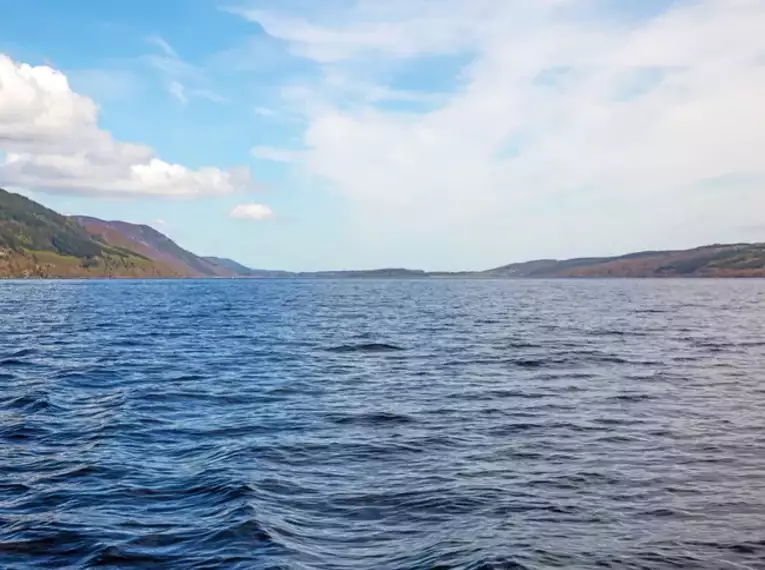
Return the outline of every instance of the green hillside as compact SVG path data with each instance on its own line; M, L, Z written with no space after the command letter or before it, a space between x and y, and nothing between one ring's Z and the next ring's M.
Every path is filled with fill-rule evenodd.
M144 256L130 250L105 244L90 234L78 223L23 196L0 189L0 277L79 277L96 276L127 277L172 275Z
M0 189L0 247L15 251L49 251L65 256L84 258L103 256L105 252L103 246L97 242L77 223L23 196Z

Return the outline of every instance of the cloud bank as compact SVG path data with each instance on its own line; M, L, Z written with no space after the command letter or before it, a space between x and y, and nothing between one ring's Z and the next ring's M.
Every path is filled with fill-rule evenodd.
M765 0L706 0L669 2L653 13L625 13L626 3L571 0L532 2L525 0L389 0L359 0L331 13L281 12L244 7L237 12L286 45L292 55L314 64L321 79L284 88L285 102L303 114L301 152L255 152L276 159L289 156L310 182L347 198L354 205L358 231L371 239L406 242L414 239L456 252L481 251L496 259L518 256L614 251L755 237L741 228L760 227L765 195ZM448 90L426 108L387 105L361 93L412 90L412 101L427 93L396 80L396 72L409 66L425 73L442 58L461 56L465 62L447 69ZM359 88L336 89L338 83Z
M251 178L249 170L244 168L227 171L208 166L196 170L161 160L149 146L118 141L98 125L99 109L95 102L72 91L64 74L48 66L32 66L14 61L0 53L0 186L20 187L38 191L101 196L128 195L137 196L144 195L178 197L228 194L250 186Z

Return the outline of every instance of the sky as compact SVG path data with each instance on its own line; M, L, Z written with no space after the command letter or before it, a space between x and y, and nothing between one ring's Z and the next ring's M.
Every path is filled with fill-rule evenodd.
M690 247L711 243L765 240L765 0L157 0L0 1L0 187L22 193L58 211L149 224L198 254L231 257L252 267L297 270L391 267L455 270L482 269L530 259L616 254L648 249Z

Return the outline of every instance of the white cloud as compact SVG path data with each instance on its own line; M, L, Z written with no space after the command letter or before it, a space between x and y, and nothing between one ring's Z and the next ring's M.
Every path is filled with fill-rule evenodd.
M178 55L174 48L163 38L156 35L154 35L147 38L147 41L152 44L159 47L167 56L175 59L179 59Z
M394 0L384 3L361 0L330 24L260 11L241 12L271 35L287 42L294 53L319 63L324 79L319 85L305 85L297 98L290 89L287 102L301 105L307 124L298 163L313 180L348 198L357 208L358 231L392 240L390 226L405 243L416 237L442 249L481 251L484 258L577 253L736 239L736 228L754 225L765 206L765 188L744 190L735 185L735 175L765 181L765 33L765 3L761 0L705 0L676 2L660 14L638 18L595 10L600 3L574 0L544 2L480 0ZM365 61L383 60L392 66L423 55L459 53L474 55L471 63L453 73L459 88L433 109L421 113L388 110L376 104L380 97L355 97L335 88L339 75L358 85L368 81ZM722 177L730 183L710 188L707 181Z
M193 170L181 165L168 163L157 157L152 149L144 145L120 142L98 125L99 107L90 99L72 91L64 74L47 66L35 67L13 61L0 53L0 152L0 185L27 188L42 191L99 195L142 195L189 196L227 194L251 185L249 169L244 168L225 171L211 167Z
M158 231L166 235L172 232L173 228L169 223L162 219L158 218L153 220L149 225Z
M259 25L270 35L289 42L292 53L323 63L328 63L365 57L408 57L425 53L455 52L470 45L478 31L472 24L483 13L496 10L501 4L493 0L440 0L436 3L429 0L398 0L382 3L377 0L362 0L356 2L354 7L348 14L326 13L328 23L324 25L288 15L256 9L239 9L234 12Z
M235 206L230 213L230 217L237 219L262 220L272 217L274 213L270 207L266 205L253 203L251 204L242 204Z

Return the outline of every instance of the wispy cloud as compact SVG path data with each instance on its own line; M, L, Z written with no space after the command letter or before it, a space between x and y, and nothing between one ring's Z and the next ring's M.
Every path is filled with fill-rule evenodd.
M167 235L171 233L175 229L168 222L161 218L157 218L152 220L150 224L153 228L162 233Z
M317 21L310 21L300 16L286 12L276 12L255 8L238 8L230 10L259 25L271 36L287 42L293 54L323 63L328 63L366 58L410 57L427 53L457 52L471 45L481 31L474 25L478 19L484 19L487 12L498 12L497 7L503 5L493 0L475 0L469 3L462 0L442 0L438 2L427 0L395 0L385 3L363 0L351 4L351 9L339 13L328 10L314 14ZM512 2L517 7L522 5L518 2Z
M155 35L147 38L147 42L159 49L161 53L150 54L145 57L146 61L159 73L170 95L183 104L188 104L191 99L201 99L217 103L224 103L229 102L227 98L217 93L211 86L212 81L208 78L208 73L203 67L195 65L184 60L168 41L161 37Z
M147 38L148 42L160 48L164 52L166 56L175 59L180 59L176 51L166 40L161 37L157 35L152 35Z

